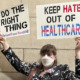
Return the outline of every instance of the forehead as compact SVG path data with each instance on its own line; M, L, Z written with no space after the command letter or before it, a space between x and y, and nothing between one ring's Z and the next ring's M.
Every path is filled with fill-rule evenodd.
M46 53L41 53L42 56L47 55L53 55L53 53L51 52L44 52Z

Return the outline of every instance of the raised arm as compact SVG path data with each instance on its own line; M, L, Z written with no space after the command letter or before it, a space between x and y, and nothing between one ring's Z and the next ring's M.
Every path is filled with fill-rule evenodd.
M1 33L0 35L0 42L2 45L4 50L7 50L9 47L9 45L6 39L2 37Z
M38 63L29 64L22 61L17 57L12 49L9 45L6 39L2 37L1 33L0 35L0 43L2 44L3 48L3 50L1 52L5 55L7 59L11 64L17 71L22 73L26 75L30 75L29 74L34 67L35 69L38 65Z
M77 40L76 48L75 49L76 61L75 72L76 76L80 79L80 37L76 37L75 40L76 42Z
M80 80L80 37L78 37L74 39L78 42L77 43L75 50L75 72L71 70L70 70L68 65L65 65L63 68L64 71L62 73L65 79L66 80Z

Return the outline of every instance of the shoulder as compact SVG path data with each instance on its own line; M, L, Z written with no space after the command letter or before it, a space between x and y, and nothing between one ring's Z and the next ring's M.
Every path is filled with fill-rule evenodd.
M68 64L59 64L58 66L57 64L57 69L64 70L69 70L69 68Z
M32 65L33 68L35 68L39 67L40 63L38 62L34 62Z

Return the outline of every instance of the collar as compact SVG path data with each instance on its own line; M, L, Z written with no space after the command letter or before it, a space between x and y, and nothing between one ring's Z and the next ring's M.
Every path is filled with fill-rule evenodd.
M46 73L54 73L56 66L53 66L53 67L47 70Z

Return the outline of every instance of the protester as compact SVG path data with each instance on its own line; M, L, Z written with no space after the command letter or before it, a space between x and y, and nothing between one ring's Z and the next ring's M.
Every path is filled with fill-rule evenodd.
M34 64L26 63L24 62L19 59L15 54L15 53L9 45L6 39L2 37L1 33L0 36L0 43L2 44L3 48L3 50L1 51L13 67L18 71L26 75L27 76L28 76L27 80L80 80L80 37L76 37L75 40L76 42L77 40L77 44L75 50L75 72L74 72L70 70L68 65L67 64L61 65L63 64L57 65L57 56L56 58L57 53L56 52L57 50L55 46L50 44L47 44L42 47L40 51L41 59L41 63L37 62L32 63Z

